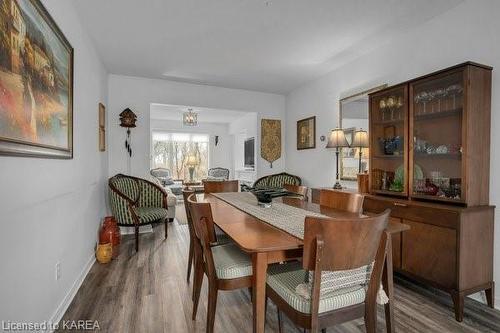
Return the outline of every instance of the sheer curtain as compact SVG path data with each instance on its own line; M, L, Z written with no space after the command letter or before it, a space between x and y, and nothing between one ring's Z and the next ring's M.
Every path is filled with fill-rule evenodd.
M207 177L208 171L209 149L208 150L209 139L209 135L205 134L191 133L152 132L152 167L157 168L159 167L169 169L174 179L189 179L189 173L186 163L189 156L195 156L197 163L195 170L194 179L199 180Z

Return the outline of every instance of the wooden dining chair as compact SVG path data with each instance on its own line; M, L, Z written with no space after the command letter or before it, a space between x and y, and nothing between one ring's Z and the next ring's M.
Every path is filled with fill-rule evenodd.
M214 181L204 180L203 182L204 188L204 192L208 194L209 193L231 192L238 192L239 190L239 181L237 180L219 181Z
M182 191L186 216L188 226L189 236L189 246L188 259L187 276L187 280L189 283L191 271L193 264L194 252L194 248L195 238L191 215L188 205L188 197L195 193L195 191L190 189L185 188ZM196 196L194 195L192 199L196 201Z
M342 191L338 190L322 189L320 191L320 206L326 206L332 208L349 212L362 214L363 210L364 195L358 193Z
M278 309L279 332L282 333L281 310L296 324L315 333L322 329L361 317L364 317L367 333L376 333L376 301L381 283L383 266L385 261L389 234L386 230L390 211L387 210L378 216L347 219L335 219L312 217L305 218L303 262L294 262L285 264L271 265L268 270L266 294L276 305Z
M194 288L195 292L193 308L192 319L195 321L204 274L207 276L209 285L208 288L208 303L206 332L209 333L213 332L218 292L220 290L233 290L252 287L252 265L251 258L237 247L234 243L221 245L215 245L211 230L213 224L214 224L211 211L211 207L209 203L196 202L191 195L188 199L188 203L192 218L195 235L195 261Z
M288 184L284 184L284 188L288 191L297 194L299 199L306 201L308 200L307 194L308 190L309 189L305 186Z
M186 217L187 221L190 240L189 245L188 259L187 276L187 280L189 283L191 271L194 261L194 250L195 236L192 221L192 219L188 205L188 198L196 191L189 189L183 189L182 194L183 194ZM233 241L221 230L217 226L213 225L213 230L209 231L215 233L215 241L219 244L225 244ZM196 201L196 195L194 195L192 200Z

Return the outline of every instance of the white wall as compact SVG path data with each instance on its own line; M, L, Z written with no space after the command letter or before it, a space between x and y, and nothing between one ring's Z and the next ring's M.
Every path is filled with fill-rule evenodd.
M220 123L203 123L199 122L197 127L183 126L182 121L151 119L150 124L151 131L160 131L186 133L200 133L209 135L209 168L216 167L220 167L229 169L231 179L234 175L233 170L233 136L229 134L229 125ZM218 146L215 146L215 136L219 136Z
M382 45L377 49L326 75L297 89L288 95L286 101L286 136L291 144L296 140L296 120L312 115L317 115L317 136L324 135L338 124L338 102L340 97L344 97L346 91L361 90L385 83L393 84L469 60L486 64L495 67L493 74L492 119L492 137L490 187L490 200L493 205L500 206L500 175L497 171L500 167L500 151L494 148L500 141L500 113L500 94L497 90L500 86L500 44L499 40L500 22L498 18L500 11L500 1L490 0L473 1L468 0L448 12L434 18L425 24L404 33L390 43ZM308 186L324 186L333 184L335 169L333 152L323 148L320 142L318 149L297 151L294 144L287 145L286 158L287 171L302 177ZM495 228L495 281L500 282L500 228ZM500 288L496 288L497 305L500 297ZM321 165L321 172L318 171L313 165Z
M261 118L284 119L285 103L285 96L279 95L201 85L189 84L163 80L111 75L109 75L109 117L111 124L109 130L109 143L110 153L109 174L113 175L119 172L127 172L127 159L124 148L125 129L118 126L119 113L129 106L138 116L137 128L132 129L132 142L133 156L131 160L131 174L140 176L148 173L149 169L150 117L150 103L182 105L197 107L253 112L257 112L259 124ZM260 158L260 147L257 161L259 173L263 175L282 171L284 167L284 144L285 140L283 136L282 145L282 158L274 163L273 169L269 169L269 164ZM260 125L257 137L258 147L260 144Z
M0 274L0 319L15 321L44 321L56 319L65 312L66 301L71 300L71 293L77 290L79 282L92 262L98 224L106 212L105 195L108 162L106 153L98 152L98 102L107 103L107 75L87 35L82 29L77 13L70 1L44 0L44 4L75 49L74 84L74 158L70 160L39 159L12 157L0 157L0 209L1 213L0 252L1 269ZM55 281L55 263L61 262L61 280Z

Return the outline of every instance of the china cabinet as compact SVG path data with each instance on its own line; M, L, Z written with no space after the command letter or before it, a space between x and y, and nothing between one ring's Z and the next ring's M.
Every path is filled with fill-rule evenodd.
M490 307L494 306L493 257L493 241L494 207L489 205L489 157L490 149L491 67L468 62L370 94L370 174L369 183L370 193L365 200L364 209L367 214L378 213L391 207L391 220L409 225L411 229L394 239L393 252L395 270L408 277L449 292L454 302L456 320L461 321L463 317L464 296L484 290Z

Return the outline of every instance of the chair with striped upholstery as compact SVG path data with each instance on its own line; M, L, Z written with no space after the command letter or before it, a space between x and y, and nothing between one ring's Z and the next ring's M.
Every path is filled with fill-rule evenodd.
M300 177L283 172L282 173L265 176L260 178L254 183L253 188L283 188L285 184L293 185L297 185L297 186L301 185L301 181Z
M109 185L110 204L113 215L120 226L131 227L135 227L135 247L137 252L139 245L139 227L145 225L161 222L165 222L165 238L167 238L167 194L162 187L154 183L144 179L120 174L118 174L109 179L108 185Z
M305 222L303 260L299 262L271 265L268 270L266 294L278 307L278 316L279 332L282 333L281 310L296 324L313 332L348 321L364 316L366 331L370 333L376 333L376 302L379 294L384 295L383 290L379 291L384 263L386 257L388 233L386 229L390 211L386 210L383 214L371 217L346 219L338 219L307 217ZM381 295L379 301L385 298Z
M194 299L192 319L195 321L203 279L203 274L207 276L209 285L208 290L208 304L206 333L213 333L218 292L218 290L233 290L252 287L252 262L250 257L242 251L233 243L218 245L215 241L215 236L213 232L213 222L210 203L198 202L194 200L194 194L188 198L187 203L189 207L195 233L194 256L195 260L194 281L193 285L194 291Z

